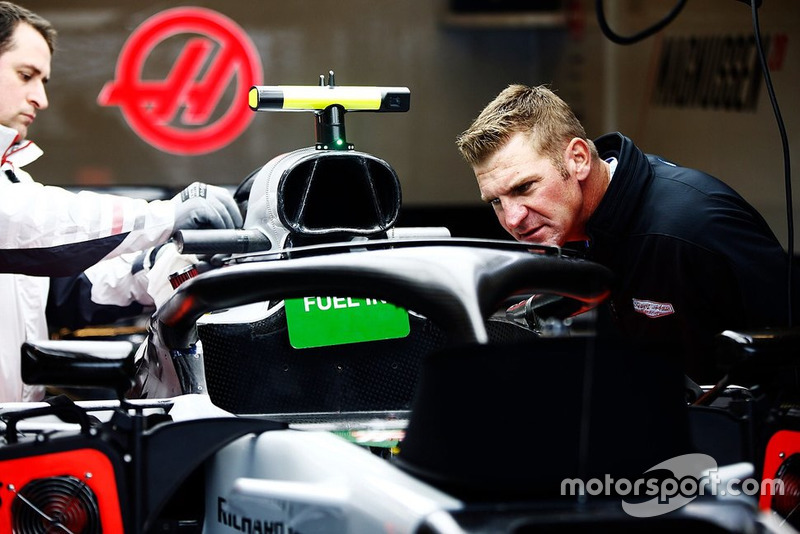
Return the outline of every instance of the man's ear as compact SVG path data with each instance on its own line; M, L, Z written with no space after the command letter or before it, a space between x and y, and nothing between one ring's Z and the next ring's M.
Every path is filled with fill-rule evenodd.
M581 138L575 137L567 145L564 155L566 168L569 174L576 177L580 180L585 179L589 174L591 167L591 151L587 142Z

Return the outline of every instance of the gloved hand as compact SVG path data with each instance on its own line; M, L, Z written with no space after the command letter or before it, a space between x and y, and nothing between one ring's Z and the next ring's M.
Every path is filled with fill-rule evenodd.
M170 200L175 208L175 222L174 231L186 229L232 229L241 228L243 221L238 206L230 192L224 188L199 182L194 182Z

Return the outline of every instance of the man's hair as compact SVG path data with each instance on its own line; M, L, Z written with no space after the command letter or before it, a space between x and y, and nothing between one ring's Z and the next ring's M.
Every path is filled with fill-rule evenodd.
M521 132L529 134L536 150L541 154L551 159L559 168L563 166L562 151L573 138L578 137L587 141L592 151L593 157L597 155L593 142L586 137L585 129L566 102L545 86L528 87L524 85L515 84L507 87L491 102L485 107L469 128L458 137L456 142L458 149L466 161L472 165L478 164L493 154L504 145L513 134Z
M6 52L13 46L12 35L19 23L27 23L39 32L45 40L52 54L55 49L56 35L56 31L50 22L29 10L10 2L4 1L0 1L0 55Z

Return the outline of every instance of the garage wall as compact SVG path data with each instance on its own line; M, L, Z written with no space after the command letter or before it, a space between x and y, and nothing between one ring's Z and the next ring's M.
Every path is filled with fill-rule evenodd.
M122 2L75 0L29 0L25 5L49 18L62 33L50 84L51 108L41 115L30 134L46 149L48 158L37 164L37 175L53 183L93 182L182 184L198 178L214 183L235 183L278 153L314 143L314 124L312 114L257 113L246 132L227 147L203 156L182 156L161 152L141 140L127 125L119 108L97 106L96 98L105 83L113 79L119 54L129 34L154 13L181 5L201 6L220 12L241 26L253 41L262 60L265 85L316 85L320 75L334 69L337 85L405 86L411 89L411 112L400 114L351 113L346 116L348 139L360 149L384 158L395 167L403 183L406 201L413 203L476 203L477 191L470 172L455 151L454 140L484 104L509 82L538 83L550 80L561 51L565 32L554 28L541 31L447 27L442 22L444 3L427 0L330 0L157 2L137 0ZM151 68L151 76L164 78L174 59L155 52L151 62L162 61Z

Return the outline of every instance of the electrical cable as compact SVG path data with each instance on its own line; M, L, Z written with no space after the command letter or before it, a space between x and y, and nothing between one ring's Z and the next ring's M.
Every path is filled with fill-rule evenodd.
M764 52L760 34L758 14L759 1L750 1L752 16L754 37L766 86L780 133L783 151L787 218L788 277L787 282L789 304L788 309L788 326L791 327L793 322L793 287L794 239L793 210L790 157L788 140L784 124L774 90Z
M599 24L604 35L613 42L617 44L626 45L633 44L650 36L656 33L665 27L674 20L687 3L687 0L679 0L669 13L660 21L653 25L631 36L622 36L613 31L606 20L603 5L603 0L596 0L596 11Z

